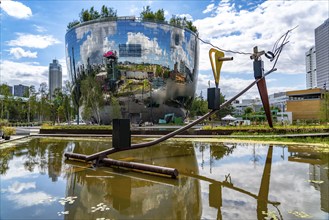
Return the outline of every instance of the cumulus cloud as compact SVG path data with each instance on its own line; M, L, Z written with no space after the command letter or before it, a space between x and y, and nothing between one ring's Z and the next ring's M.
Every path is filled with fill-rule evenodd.
M19 84L28 85L28 86L33 85L37 88L38 88L41 83L44 82L48 82L48 66L43 66L38 63L24 62L15 62L7 60L0 61L1 81L5 83L9 82L13 85ZM28 77L25 76L30 76Z
M305 73L304 59L305 51L314 44L314 29L321 24L328 16L328 6L326 1L267 1L257 6L254 10L250 11L243 10L237 11L234 4L229 2L222 2L217 5L211 4L203 11L213 10L214 16L197 20L193 23L197 26L201 38L208 41L217 46L224 48L238 51L251 52L253 47L257 45L260 50L271 50L276 40L286 31L298 25L298 28L293 31L290 38L290 43L285 47L277 67L279 71L289 74ZM252 65L248 55L246 56L233 54L235 60L235 64L231 63L225 66L225 71L235 73L252 72ZM200 70L211 70L209 63L208 52L211 46L201 43L200 52ZM271 63L265 63L265 67L269 67Z
M162 55L162 50L159 45L156 38L151 39L143 34L144 33L134 33L130 32L126 34L128 35L127 44L141 44L142 46L142 59L146 59L151 58L147 56L153 55L152 56L154 60L159 60L161 55Z
M47 48L47 47L52 45L62 43L57 39L55 38L51 35L35 35L31 34L17 33L17 39L9 41L8 44L10 46L16 46L33 48L37 48L42 49Z
M64 88L64 83L65 81L70 80L68 73L68 70L65 58L61 58L63 59L58 59L59 63L62 67L62 82Z
M184 17L189 21L193 21L193 17L189 14L180 14L178 15L177 16L177 17L184 18Z
M6 0L2 1L1 2L0 7L1 7L3 11L4 11L10 16L20 19L26 19L32 16L32 10L21 2Z
M215 7L215 4L213 3L209 5L208 5L205 10L201 11L204 13L207 13L213 11Z
M82 63L79 63L76 65L87 64L88 57L90 64L98 63L102 63L103 56L102 58L103 53L109 50L118 50L118 48L113 48L113 43L110 41L108 41L108 37L116 33L117 31L117 27L116 22L103 22L82 26L75 29L75 33L78 40L81 40L85 36L87 36L80 47L80 55Z
M50 195L44 192L32 192L30 193L29 193L9 195L7 199L13 202L14 202L17 207L18 208L31 207L31 206L44 204L49 205L52 201L49 200Z
M19 59L23 57L32 58L37 58L37 52L26 51L23 49L19 47L14 47L16 48L10 48L9 53L15 57L17 59Z
M9 186L7 191L10 193L16 194L21 192L25 190L31 189L35 189L36 187L36 182L29 182L23 183L15 181L12 185Z

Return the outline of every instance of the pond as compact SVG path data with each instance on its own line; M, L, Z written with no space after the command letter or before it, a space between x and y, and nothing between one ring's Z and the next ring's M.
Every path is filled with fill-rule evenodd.
M328 166L329 156L328 151L318 150L313 146L277 145L271 146L267 144L251 143L221 143L208 139L173 139L152 147L113 154L111 158L177 168L180 176L176 179L116 168L102 167L95 168L90 164L74 161L66 161L62 154L69 152L92 154L111 147L111 140L106 138L84 139L32 138L11 146L0 145L1 210L0 219L217 219L298 219L302 218L317 219L329 219L329 173ZM145 141L141 139L133 139L134 142Z

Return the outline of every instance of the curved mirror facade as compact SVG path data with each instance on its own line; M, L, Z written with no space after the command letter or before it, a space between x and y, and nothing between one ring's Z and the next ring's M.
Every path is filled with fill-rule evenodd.
M166 24L136 21L132 19L120 19L113 21L104 19L95 21L87 22L68 31L66 35L66 53L67 64L72 82L76 84L83 75L95 73L97 81L101 83L104 96L109 100L117 99L117 104L108 101L102 112L101 122L107 124L114 116L118 110L123 118L130 118L133 123L137 123L141 121L148 121L157 122L169 113L173 113L175 117L185 118L185 108L191 103L195 93L198 74L198 55L199 51L198 40L194 32Z

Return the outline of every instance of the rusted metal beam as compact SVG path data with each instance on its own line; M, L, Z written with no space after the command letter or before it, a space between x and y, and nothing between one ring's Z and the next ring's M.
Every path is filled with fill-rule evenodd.
M271 128L273 128L272 116L271 113L269 101L267 89L265 78L261 78L257 83L257 85L261 98L263 106L263 108L264 108L268 123Z
M70 152L66 152L65 154L64 152L64 157L65 155L66 159L71 159L69 158L80 160L86 161L86 160L88 156L83 154L81 154Z
M115 166L133 169L138 170L140 170L154 173L158 173L164 175L168 175L172 177L173 178L177 178L177 177L179 174L177 169L173 168L169 168L160 166L156 166L152 165L139 163L133 162L129 162L111 159L109 158L105 158L99 161L103 164L101 165Z

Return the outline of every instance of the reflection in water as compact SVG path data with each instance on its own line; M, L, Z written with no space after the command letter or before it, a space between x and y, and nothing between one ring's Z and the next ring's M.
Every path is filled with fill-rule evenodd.
M225 181L222 182L202 176L197 175L185 174L193 177L198 179L210 182L209 189L209 206L218 209L217 215L217 219L222 219L221 211L222 203L222 186L226 187L251 196L257 199L257 215L258 219L264 219L267 215L268 212L267 205L269 203L273 205L279 205L279 202L272 202L268 200L270 180L271 166L272 162L273 146L269 146L264 169L258 195L254 195L250 192L233 186L230 175L225 176ZM213 155L213 152L217 152L217 158L221 159L225 154L229 154L233 152L233 150L236 146L231 147L225 146L221 151L215 150L210 147L210 155ZM210 168L213 163L210 162ZM205 149L201 146L202 151ZM210 160L213 158L210 156Z
M329 164L329 154L322 154L318 152L314 152L312 148L305 148L300 149L295 147L287 147L290 154L288 158L289 162L290 161L309 164L309 179L310 185L312 185L316 190L320 191L321 199L321 210L325 212L329 213L329 168L328 170Z
M31 140L15 147L0 149L1 207L0 219L21 219L25 218L38 219L94 219L99 218L122 219L132 218L137 219L259 219L269 218L288 219L299 217L305 212L311 219L328 219L328 188L329 184L328 173L328 154L314 150L314 148L260 145L254 144L238 144L180 141L170 140L153 147L118 153L111 155L112 159L124 160L177 168L181 174L177 180L128 170L104 167L93 168L91 164L87 164L75 161L66 161L62 156L65 151L73 151L77 153L91 154L109 148L111 144L109 139L81 140L40 139ZM60 201L68 197L75 198L72 204L68 201L61 205Z
M260 187L258 195L257 204L257 216L259 220L262 219L263 219L267 216L266 213L268 213L268 209L267 207L269 191L270 180L271 168L272 162L273 146L269 146L267 155L264 169L263 173Z
M156 219L161 215L161 219L199 219L201 215L201 206L199 180L190 178L182 177L177 180L160 177L147 174L135 173L127 170L106 168L97 168L96 170L88 169L77 172L67 172L67 196L78 196L79 200L75 203L76 207L72 211L69 206L64 208L70 211L66 218L71 219L80 219L85 217L94 218L100 217L120 219L132 218L143 219L147 218ZM165 144L160 147L141 149L114 155L116 159L154 164L181 169L194 173L198 172L193 146L188 149L180 147ZM92 212L92 208L102 203L111 208L104 212Z

